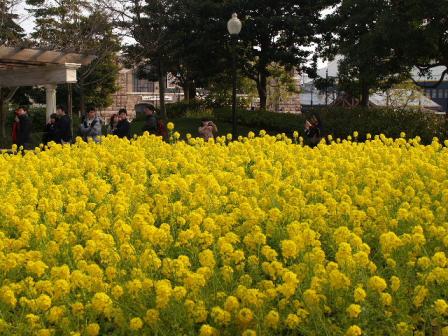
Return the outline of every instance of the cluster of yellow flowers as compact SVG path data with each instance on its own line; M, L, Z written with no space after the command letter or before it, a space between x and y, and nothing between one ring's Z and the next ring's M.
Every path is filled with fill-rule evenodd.
M448 150L436 140L429 146L419 145L419 139L372 137L364 143L328 139L314 148L301 146L297 133L292 140L283 135L274 137L261 133L230 142L231 136L205 141L193 138L168 144L149 134L129 141L108 136L99 144L78 142L72 146L53 145L47 150L37 149L22 156L3 153L0 159L0 334L31 335L100 335L105 334L210 335L419 335L448 336L448 208Z

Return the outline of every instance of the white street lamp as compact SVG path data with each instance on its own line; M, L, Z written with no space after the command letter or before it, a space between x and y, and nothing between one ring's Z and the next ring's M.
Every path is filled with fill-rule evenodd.
M237 38L242 28L242 24L238 17L236 13L234 13L229 21L228 20L227 27L228 31L232 38L232 42L233 70L233 81L232 104L232 133L235 140L237 137L237 128L236 107L237 103L236 99L237 83L237 76L236 63L237 65L236 56L236 50Z
M232 18L228 21L227 25L228 31L230 35L237 35L241 32L242 26L242 24L238 17L236 13L234 13L233 15L232 13Z

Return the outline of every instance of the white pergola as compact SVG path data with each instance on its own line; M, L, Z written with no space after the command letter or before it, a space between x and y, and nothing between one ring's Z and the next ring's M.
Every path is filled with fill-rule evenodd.
M0 87L40 86L46 87L46 116L48 121L50 115L56 111L56 88L58 84L71 83L76 83L77 79L76 70L83 65L89 65L95 58L96 56L72 53L68 53L38 49L28 49L20 48L0 47Z

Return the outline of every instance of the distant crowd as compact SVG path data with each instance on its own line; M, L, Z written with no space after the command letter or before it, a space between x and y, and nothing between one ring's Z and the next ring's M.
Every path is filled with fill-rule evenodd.
M77 135L82 137L84 141L92 140L98 143L102 135L114 135L120 138L131 138L131 124L128 118L128 114L126 109L120 109L118 113L111 116L106 128L106 134L103 134L104 120L98 116L96 109L92 107L87 112L77 129ZM52 142L63 144L69 144L74 141L74 137L72 133L72 121L63 106L57 106L55 113L51 115L47 124L46 124L42 140L43 145ZM15 118L12 129L12 140L14 144L25 149L32 149L31 138L32 122L26 107L18 107L15 112ZM162 120L157 119L155 109L150 106L144 107L145 121L142 131L162 136L166 138L168 134L165 124Z
M114 135L120 138L131 138L131 124L128 118L128 111L122 107L117 114L112 115L105 129L103 129L104 123L103 119L98 116L96 109L92 107L87 112L77 129L77 135L81 137L86 143L90 139L95 142L99 142L102 135ZM48 122L45 127L42 143L47 144L51 142L62 144L69 144L74 141L74 137L72 133L72 121L63 106L57 106L56 113L51 114ZM26 107L18 107L15 112L15 118L12 130L12 139L14 144L25 149L32 149L31 137L32 123ZM148 132L162 137L166 140L168 137L168 130L163 120L158 118L155 110L150 104L144 107L145 120L142 132ZM199 134L206 142L211 138L215 137L218 131L217 126L211 121L207 119L203 119L198 129ZM104 130L107 134L102 134Z
M74 138L72 132L72 123L63 106L57 106L56 113L52 114L46 126L42 141L43 145L52 142L63 144L69 144L73 142ZM18 107L15 112L15 118L12 130L12 139L14 144L25 149L32 149L31 136L32 122L25 107ZM78 135L82 137L85 142L90 141L99 142L103 133L103 120L98 116L95 108L90 108L78 127ZM123 108L116 114L112 115L106 128L107 135L114 135L120 138L131 139L131 124L128 118L127 110ZM144 107L145 121L142 132L148 132L163 137L166 141L168 137L168 130L163 120L157 118L155 109L149 105ZM311 145L314 146L318 144L321 138L322 124L319 118L315 114L308 120L306 120L304 130L305 134L310 140ZM203 119L198 129L199 135L206 141L216 136L218 129L216 125L208 119Z

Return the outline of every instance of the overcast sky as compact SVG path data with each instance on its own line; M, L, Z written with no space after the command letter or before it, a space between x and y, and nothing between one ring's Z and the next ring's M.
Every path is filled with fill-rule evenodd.
M25 9L25 4L26 3L22 2L17 7L17 11L20 16L19 25L27 32L25 33L30 33L33 29L34 23L32 18L29 14Z

